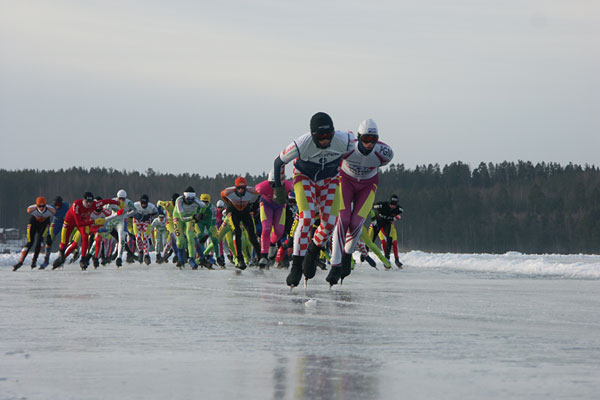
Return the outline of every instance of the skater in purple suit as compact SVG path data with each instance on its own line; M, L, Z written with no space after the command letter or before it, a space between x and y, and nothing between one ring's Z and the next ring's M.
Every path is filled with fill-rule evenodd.
M358 139L354 144L354 150L343 157L340 176L341 202L340 213L335 226L332 239L331 269L326 279L332 287L351 273L352 254L360 237L364 222L373 206L379 178L378 173L378 168L389 163L393 157L393 151L389 146L379 140L377 125L370 118L359 124Z

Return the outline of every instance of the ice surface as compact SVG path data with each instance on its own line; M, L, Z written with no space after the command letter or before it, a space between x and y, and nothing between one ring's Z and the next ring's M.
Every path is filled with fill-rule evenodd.
M305 291L299 287L291 293L284 283L287 270L247 270L238 275L232 270L178 270L171 264L108 266L83 272L74 263L55 271L30 270L27 262L17 273L10 270L17 256L0 256L0 399L434 399L596 399L600 390L600 256L583 255L471 255L412 252L403 255L405 270L376 270L359 263L343 285L330 290L320 269Z

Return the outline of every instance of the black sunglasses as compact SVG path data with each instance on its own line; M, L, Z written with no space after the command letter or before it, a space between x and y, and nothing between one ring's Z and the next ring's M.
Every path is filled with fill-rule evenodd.
M315 133L313 134L316 139L319 140L323 140L327 139L330 140L333 138L334 134L334 132L328 132L326 133Z

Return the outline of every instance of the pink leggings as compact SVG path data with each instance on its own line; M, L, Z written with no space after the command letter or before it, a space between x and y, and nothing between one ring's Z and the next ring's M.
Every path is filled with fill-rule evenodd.
M272 205L266 202L260 202L260 212L262 228L261 239L261 253L268 253L270 244L276 244L283 234L285 226L285 207L280 205Z
M340 189L343 205L340 210L340 214L335 226L333 237L331 261L331 265L337 265L341 264L342 253L352 254L359 239L363 225L372 207L377 189L378 181L378 175L366 180L358 181L342 174L340 181Z

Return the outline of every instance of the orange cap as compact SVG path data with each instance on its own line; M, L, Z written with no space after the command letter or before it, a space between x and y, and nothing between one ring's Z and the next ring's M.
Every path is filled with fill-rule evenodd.
M243 187L247 186L247 182L245 178L243 177L239 177L235 179L235 186L238 187Z
M42 196L40 196L36 198L36 205L39 206L44 205L44 207L47 203L46 198Z

